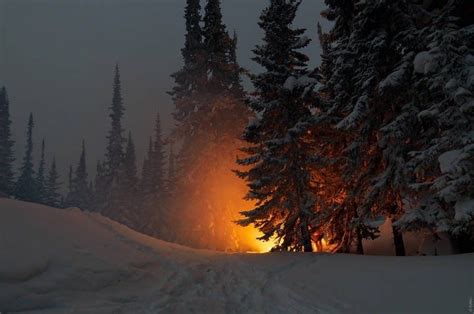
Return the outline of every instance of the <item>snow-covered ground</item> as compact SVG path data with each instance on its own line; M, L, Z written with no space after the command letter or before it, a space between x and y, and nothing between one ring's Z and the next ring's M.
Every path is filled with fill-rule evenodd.
M227 254L186 248L147 237L98 215L74 210L62 210L0 198L0 312L49 313L467 313L474 308L474 255L427 257L392 257L314 254Z

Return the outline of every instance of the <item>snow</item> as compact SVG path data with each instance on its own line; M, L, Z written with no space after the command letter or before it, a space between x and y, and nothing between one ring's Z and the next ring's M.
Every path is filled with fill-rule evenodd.
M292 91L297 88L306 88L306 87L315 85L317 83L316 79L310 77L306 75L302 75L297 77L293 76L288 77L283 86L286 90Z
M297 78L293 76L291 76L285 81L284 86L284 88L291 91L294 89L297 82Z
M39 313L400 313L466 313L474 286L474 255L399 258L395 257L315 254L228 254L191 249L157 240L140 234L97 214L86 213L76 209L60 210L34 204L0 198L0 312L21 311Z
M410 60L413 58L413 54L411 53L404 57L405 61L399 66L391 73L379 83L379 91L382 92L387 88L396 87L400 85L404 79L404 78L409 71L410 66L410 62L406 60Z
M455 167L464 156L463 154L463 150L462 149L460 150L454 150L446 152L440 155L438 159L440 167L440 169L443 174L455 171Z
M414 69L415 73L424 74L426 75L435 71L439 68L441 60L439 60L440 56L438 48L435 47L429 51L424 51L420 52L415 56L414 63Z
M473 99L473 96L471 92L466 89L462 87L459 87L456 91L454 97L454 101L460 106Z
M364 94L360 97L359 98L356 103L352 112L335 126L339 129L346 129L356 126L354 125L360 121L360 120L364 115L367 109L368 103L368 96Z
M455 219L459 221L463 220L468 221L474 217L474 199L464 198L465 199L458 200L455 205Z

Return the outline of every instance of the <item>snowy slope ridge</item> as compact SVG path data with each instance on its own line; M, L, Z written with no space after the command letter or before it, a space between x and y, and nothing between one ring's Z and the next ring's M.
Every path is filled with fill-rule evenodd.
M474 297L474 255L398 258L394 257L309 254L227 254L191 249L149 238L96 214L86 213L76 210L60 210L29 203L0 199L0 312L47 313L401 313L468 313L470 297Z

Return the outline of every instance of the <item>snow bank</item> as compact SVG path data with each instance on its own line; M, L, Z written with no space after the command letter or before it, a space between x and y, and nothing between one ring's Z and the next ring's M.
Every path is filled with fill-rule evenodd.
M0 312L19 311L42 313L399 313L466 313L474 290L474 255L431 257L409 257L405 258L315 254L227 254L191 249L153 239L140 234L96 214L85 213L76 209L62 210L0 198Z

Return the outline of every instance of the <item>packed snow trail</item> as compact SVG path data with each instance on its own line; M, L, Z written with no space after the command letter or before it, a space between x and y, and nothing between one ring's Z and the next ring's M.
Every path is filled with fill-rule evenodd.
M468 313L470 298L474 297L474 255L427 257L386 257L318 254L229 254L191 249L157 240L140 234L97 214L85 213L78 210L60 210L34 204L4 199L0 199L0 312L45 313L444 313Z

